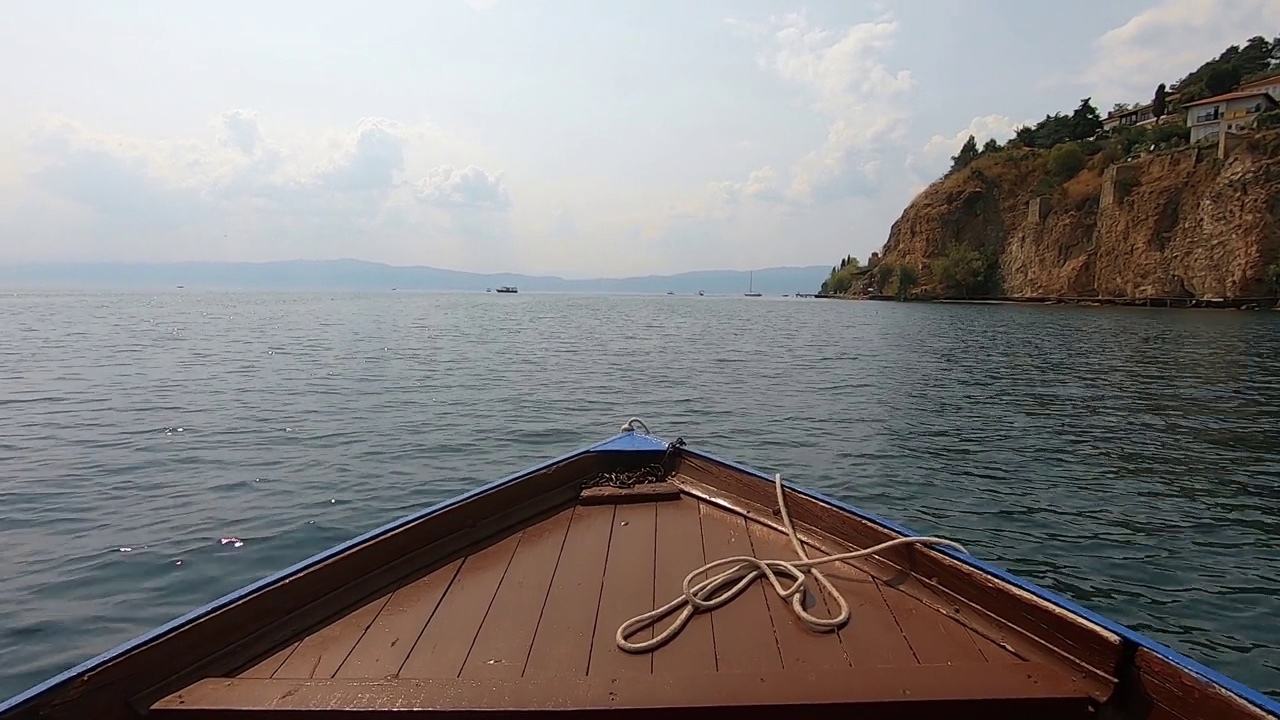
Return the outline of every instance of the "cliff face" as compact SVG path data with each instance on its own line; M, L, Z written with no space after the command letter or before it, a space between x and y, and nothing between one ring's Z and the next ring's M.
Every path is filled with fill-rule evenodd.
M999 286L992 291L1006 296L1147 297L1255 297L1273 294L1266 283L1266 266L1280 257L1280 135L1255 135L1232 150L1224 160L1216 158L1216 147L1189 148L1102 168L1102 156L1095 156L1087 168L1063 184L1051 179L1043 151L1008 150L985 157L931 185L912 202L892 228L881 261L914 267L920 275L919 290L943 292L932 270L932 262L958 245L986 252L999 263Z

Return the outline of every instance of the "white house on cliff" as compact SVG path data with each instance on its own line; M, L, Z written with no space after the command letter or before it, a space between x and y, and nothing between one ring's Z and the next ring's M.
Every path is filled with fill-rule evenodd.
M1238 91L1182 104L1187 113L1186 123L1190 130L1190 142L1194 143L1227 132L1239 132L1251 127L1259 113L1279 107L1275 97L1266 90L1242 88ZM1280 91L1280 78L1274 78L1269 81Z

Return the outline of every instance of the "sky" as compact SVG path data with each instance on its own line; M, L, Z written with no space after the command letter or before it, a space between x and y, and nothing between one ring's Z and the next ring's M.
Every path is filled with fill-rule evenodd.
M0 262L355 259L483 272L523 272L585 277L835 263L847 253L863 258L881 246L907 203L942 172L966 137L1008 139L1015 127L1091 98L1104 113L1116 102L1142 101L1233 43L1280 33L1280 0L1092 0L1075 4L998 0L767 2L760 0L436 0L220 2L22 0L6 5L0 49Z

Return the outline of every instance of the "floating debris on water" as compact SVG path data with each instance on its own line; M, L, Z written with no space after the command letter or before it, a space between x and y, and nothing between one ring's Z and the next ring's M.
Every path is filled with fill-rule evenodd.
M126 553L130 552L134 549L131 547L120 547L118 550L119 552Z
M241 547L245 544L241 539L232 536L220 538L220 543L223 545L232 545L232 547L237 548Z

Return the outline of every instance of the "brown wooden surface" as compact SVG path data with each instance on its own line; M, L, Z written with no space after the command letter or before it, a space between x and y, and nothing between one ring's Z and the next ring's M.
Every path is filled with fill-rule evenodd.
M351 614L305 638L279 667L272 673L272 677L297 678L329 678L333 675L365 633L384 606L387 598L384 596L373 601Z
M591 656L593 636L616 506L575 507L571 523L539 623L524 672L525 677L574 677L585 675Z
M554 517L524 531L462 670L461 678L517 678L522 676L531 649L535 631L540 621L573 514L573 509L567 509Z
M699 507L697 501L687 500L673 503L661 503L656 506L657 528L655 570L655 606L665 604L682 593L684 579L695 569L705 564L702 527ZM713 613L699 613L693 617L678 636L653 652L653 667L655 674L704 674L717 670L715 643L713 635ZM659 632L675 619L669 615L655 627ZM706 579L706 573L699 573L694 582Z
M648 653L632 654L619 649L615 639L617 629L625 620L653 609L656 514L655 503L622 505L616 508L595 622L588 675L604 677L621 677L640 674L646 675L652 673L652 655ZM651 638L650 631L642 631L631 638L636 641Z
M201 710L222 712L264 710L372 710L401 713L416 709L436 711L525 709L529 710L699 708L788 708L793 712L804 706L856 708L858 717L911 717L902 711L914 709L917 717L935 717L924 710L955 712L979 707L991 713L985 717L1015 717L1010 710L1058 709L1059 717L1088 718L1087 697L1071 678L1054 669L1028 663L1017 672L991 673L981 666L960 667L943 665L826 670L799 670L764 673L722 673L706 675L638 676L625 682L604 678L494 680L490 679L300 680L212 678L155 703L151 711L156 718L186 718Z
M270 678L275 672L288 658L293 651L299 646L301 642L295 642L271 655L240 674L240 677L249 678Z
M664 482L660 483L649 483L627 488L605 487L595 487L586 489L581 492L579 502L584 505L641 503L679 500L682 494L680 489L672 483Z
M983 644L960 622L846 564L826 565L826 574L850 604L851 622L834 633L808 629L765 580L758 581L727 605L709 613L698 613L675 641L653 653L627 653L616 646L615 635L620 623L677 597L684 577L710 559L742 555L771 559L795 559L789 540L776 530L692 497L677 501L573 507L508 536L462 560L412 581L307 636L268 674L275 678L468 678L611 677L859 668L891 665L1021 663L1021 659L985 640ZM835 603L814 588L808 597L808 609L822 617L834 613ZM251 670L261 677L275 656ZM630 639L649 639L653 631L645 629ZM826 552L811 547L813 557Z
M432 573L404 584L391 595L383 609L335 674L338 678L380 678L397 674L426 626L463 563L460 559Z
M508 537L466 558L441 602L400 670L400 675L408 677L457 677L463 666L523 534Z
M1164 659L1144 649L1136 651L1135 664L1140 675L1142 688L1157 708L1165 709L1172 715L1189 720L1198 720L1202 718L1245 718L1261 720L1272 720L1271 716L1252 705L1180 669Z

